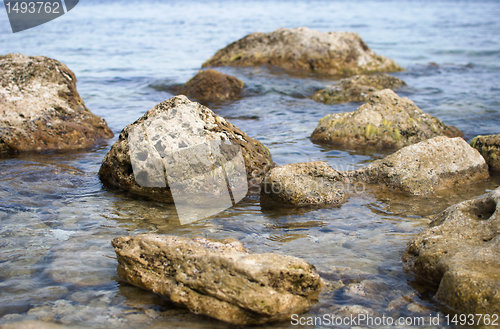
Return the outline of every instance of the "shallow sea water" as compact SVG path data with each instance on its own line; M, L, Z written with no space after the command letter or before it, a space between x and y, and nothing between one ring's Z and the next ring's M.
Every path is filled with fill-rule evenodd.
M419 280L403 270L400 258L409 240L429 222L425 217L463 200L479 196L499 186L500 178L494 175L489 181L424 197L407 197L370 188L355 195L339 209L263 209L256 196L249 196L235 206L215 216L187 225L180 225L173 206L140 199L102 186L97 174L102 159L123 128L159 102L171 97L171 86L188 81L215 51L251 32L269 32L281 27L306 26L323 31L347 30L358 32L375 52L392 58L407 70L396 74L408 84L399 94L408 97L425 111L462 130L467 141L479 134L497 134L500 128L500 7L496 1L309 1L248 1L112 1L82 0L71 12L58 19L27 31L12 34L4 8L0 8L0 54L19 52L29 55L44 55L61 61L74 71L78 79L77 89L90 110L106 119L117 136L89 150L74 152L11 155L0 159L0 324L27 319L37 319L90 328L224 328L229 326L204 316L194 315L153 294L128 285L117 277L115 254L109 242L116 236L147 232L215 238L237 238L252 252L272 252L300 257L315 265L322 276L334 285L341 280L344 287L323 291L318 302L305 316L348 315L357 307L369 308L378 316L443 316L451 311L431 299L437 287ZM384 151L353 152L312 143L309 138L320 118L330 113L355 110L360 104L322 105L306 97L335 80L313 77L293 77L271 68L220 68L222 72L237 76L246 83L245 98L210 108L267 146L277 164L322 160L341 170L358 168L389 153ZM391 308L388 304L404 295L413 297L413 303L401 303ZM262 326L281 329L293 327L289 321Z

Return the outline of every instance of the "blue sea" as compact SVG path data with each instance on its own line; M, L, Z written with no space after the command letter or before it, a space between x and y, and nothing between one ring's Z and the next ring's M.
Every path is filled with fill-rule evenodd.
M81 0L76 7L61 17L28 30L12 34L5 8L0 5L0 54L15 53L47 56L63 62L76 74L78 90L87 107L94 113L105 118L116 137L89 150L10 155L0 158L0 324L24 320L43 320L87 328L231 328L205 316L192 314L151 293L129 285L118 278L116 272L117 260L109 241L118 236L148 232L186 236L239 239L250 252L272 252L300 257L314 265L323 277L333 282L342 282L343 287L323 291L317 304L304 315L315 317L327 314L349 314L361 308L377 316L442 318L453 312L433 299L437 287L404 271L400 256L411 238L426 227L427 217L455 203L482 195L499 185L500 177L494 176L486 182L442 192L428 197L408 197L368 190L353 196L341 208L297 210L261 208L257 196L249 196L235 206L215 216L187 225L180 225L171 206L145 200L103 187L97 175L101 161L124 127L133 122L156 104L173 96L171 87L188 81L216 51L252 32L270 32L282 27L290 28L304 26L321 31L355 31L378 54L392 58L406 70L394 74L408 84L397 93L412 100L424 111L461 130L468 142L476 135L500 134L500 6L498 1L232 1L152 1ZM321 118L331 113L354 111L360 103L325 105L307 98L316 91L336 81L317 77L298 78L266 67L218 69L245 82L244 97L236 101L212 106L212 110L267 146L277 164L321 160L338 169L361 167L389 153L342 150L312 143L309 137ZM273 328L298 327L286 321L262 326ZM439 327L426 322L426 328Z

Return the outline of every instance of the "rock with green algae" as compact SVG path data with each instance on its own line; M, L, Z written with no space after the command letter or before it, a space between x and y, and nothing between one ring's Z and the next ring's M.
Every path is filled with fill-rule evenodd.
M381 72L394 72L403 70L399 65L389 58L375 54L366 44L359 35L353 32L330 32L324 33L304 27L290 29L282 28L269 33L256 32L230 44L219 51L202 65L205 67L236 66L252 66L271 65L291 73L307 74L311 73L335 76L348 76L358 74Z
M362 105L355 111L328 115L320 120L311 137L314 142L328 143L354 149L369 147L388 148L399 148L438 136L461 137L462 133L455 127L445 125L438 119L428 114L424 113L410 99L400 97L389 88L373 93L368 102Z
M268 322L289 320L291 315L303 313L307 308L315 303L324 284L313 266L298 258L269 253L265 254L253 254L247 253L241 243L233 239L218 241L200 238L188 238L164 235L145 234L141 235L115 238L112 242L118 261L118 273L120 277L134 285L157 293L177 304L186 307L193 313L203 314L235 325L260 324Z
M500 187L482 197L457 204L434 216L428 228L411 240L402 257L406 268L425 279L440 284L435 298L459 313L472 314L500 314ZM483 322L478 324L488 324Z
M450 138L441 136L405 147L383 159L377 160L365 167L348 173L353 181L359 181L370 184L377 184L397 190L410 195L426 195L431 194L437 190L457 186L464 185L488 179L489 175L487 164L479 152L461 138Z
M470 142L471 146L477 149L485 159L490 169L496 171L500 171L500 134L496 135L477 136Z
M208 70L201 70L183 86L180 92L190 98L193 98L202 103L219 103L228 100L239 98L241 92L244 86L243 82L235 77L230 75L224 74L212 69Z
M394 90L403 86L406 86L406 83L400 79L384 73L377 73L379 74L365 75L358 75L348 78L342 79L336 84L330 85L323 89L316 92L312 97L315 101L331 104L347 102L366 102L373 93L385 89L390 89Z
M0 57L0 152L19 151L36 151L78 149L92 146L101 139L111 138L113 134L104 119L90 112L77 92L75 75L67 66L53 59L42 56L31 57L20 54L10 54Z
M266 203L274 203L301 207L302 206L339 206L347 200L349 187L349 180L346 173L341 172L332 168L322 161L305 163L291 164L276 167L269 171L265 177L261 185L261 202Z

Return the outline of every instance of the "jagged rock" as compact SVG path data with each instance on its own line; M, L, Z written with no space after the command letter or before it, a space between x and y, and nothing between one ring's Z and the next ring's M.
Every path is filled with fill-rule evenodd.
M434 216L428 228L414 238L409 244L403 255L405 268L428 280L438 283L439 287L436 298L458 312L466 314L500 314L500 211L499 207L500 189L497 189L482 197L466 201L450 207L441 213Z
M292 73L315 73L325 75L343 76L379 72L392 72L404 70L392 60L374 53L361 38L358 34L351 32L332 32L324 33L304 27L290 29L282 28L268 34L259 32L253 33L219 50L216 54L203 64L203 67L238 66L257 66L268 64Z
M267 202L297 206L309 206L322 205L339 206L348 199L349 181L346 174L332 168L322 161L305 163L289 164L273 168L265 177L262 183L261 190L261 202Z
M314 100L328 104L347 102L366 102L373 93L385 89L396 89L406 85L406 83L400 79L387 74L379 73L381 74L363 75L358 75L340 80L337 84L330 85L323 89L316 92L312 97Z
M313 266L298 258L269 253L265 254L248 254L240 242L233 239L218 241L199 238L194 239L164 235L145 234L132 237L123 237L115 238L112 243L118 257L118 275L132 284L161 295L175 303L186 307L193 313L204 314L226 322L239 325L248 324L260 324L272 321L289 320L292 314L300 314L316 301L319 293L324 284Z
M0 57L0 152L11 151L34 151L76 149L88 147L96 143L99 139L112 137L113 133L107 125L104 119L93 114L87 109L76 88L76 78L73 72L65 65L53 59L41 56L33 57L20 54L10 54Z
M200 102L205 103L209 102L216 103L231 99L237 99L240 95L245 83L233 76L221 73L212 69L208 70L201 70L181 88L180 93L195 99Z
M191 102L186 96L179 95L156 105L136 121L123 129L118 140L104 158L99 173L101 180L111 185L136 194L143 195L164 202L173 203L172 184L177 184L175 188L196 194L209 193L228 193L224 173L213 169L214 166L223 167L226 156L234 159L241 150L243 178L248 187L260 185L263 177L267 171L275 166L268 149L258 141L250 137L222 117L216 115L208 108L195 102ZM131 157L130 144L134 148Z
M351 148L378 147L399 148L438 136L461 137L462 133L455 127L445 125L438 119L428 114L424 113L409 99L400 97L390 89L374 92L366 104L361 105L356 111L328 115L320 120L311 137L313 141L333 144Z
M500 171L500 135L490 135L486 136L476 136L471 142L471 146L477 149L485 159L490 169L496 171Z
M436 190L455 186L468 184L489 178L488 168L482 156L461 138L450 138L441 136L405 147L383 159L377 160L365 167L349 173L350 178L371 184L381 184L411 195L424 195L432 193Z

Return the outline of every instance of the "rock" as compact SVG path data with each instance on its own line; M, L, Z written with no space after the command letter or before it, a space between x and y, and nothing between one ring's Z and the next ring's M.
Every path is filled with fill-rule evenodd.
M455 127L445 125L438 119L428 114L424 113L409 99L400 97L389 88L373 93L368 102L362 105L355 111L328 115L320 120L311 137L313 141L333 144L345 147L358 149L367 147L390 148L399 148L438 136L461 137L462 133Z
M178 187L188 192L199 193L216 193L215 189L220 188L219 193L228 193L223 175L220 181L220 172L212 171L214 165L224 165L221 153L232 153L235 159L239 151L245 162L241 164L246 186L248 179L248 187L258 186L269 169L275 166L268 149L258 141L249 136L223 118L214 114L210 109L195 102L191 102L187 97L180 95L158 104L139 119L123 129L118 140L104 158L99 173L101 180L113 186L141 195L164 202L173 203L172 184L185 184ZM129 144L135 147L132 159ZM229 143L229 148L224 149L219 145Z
M305 163L289 164L273 168L267 173L261 186L261 202L267 202L297 206L309 206L324 205L339 206L347 200L347 193L349 189L349 181L346 174L332 168L322 161Z
M471 141L471 146L477 149L485 159L490 169L496 171L500 171L500 133L499 135L477 136Z
M76 78L73 72L65 65L53 59L41 56L33 57L17 54L0 55L0 152L13 151L35 151L76 149L88 147L94 145L99 139L112 137L113 133L107 125L104 119L93 114L87 109L76 88Z
M259 32L251 34L219 50L216 54L203 64L203 67L238 66L259 66L267 64L277 67L291 73L307 74L314 73L325 75L343 76L379 72L392 72L404 70L392 60L374 53L361 38L358 34L351 32L332 32L324 33L304 27L290 29L282 28L268 34Z
M190 98L193 98L202 103L218 103L226 100L239 98L241 91L245 84L240 80L233 76L224 74L212 69L208 70L201 70L183 86L180 92Z
M457 312L469 314L500 314L500 211L499 207L500 193L500 187L484 196L476 199L465 201L450 207L434 217L428 228L415 237L408 245L402 257L405 264L405 268L428 280L438 283L439 287L436 298L450 307Z
M489 176L487 165L479 153L461 138L451 138L440 136L404 148L390 155L383 159L377 160L365 167L349 173L350 177L371 184L382 184L410 195L425 195L430 194L439 189L468 184L479 181L486 180Z
M312 96L314 100L328 104L347 102L366 102L372 96L374 92L380 91L384 89L396 89L406 85L406 83L400 79L387 74L379 73L381 74L365 75L358 75L340 80L337 84L327 86L326 88L318 91Z
M298 258L273 254L248 254L240 242L233 239L218 241L197 238L193 239L163 235L146 234L133 237L116 237L112 242L118 258L118 273L120 277L137 286L161 295L179 305L187 307L193 313L207 315L226 322L239 325L250 324L260 324L272 321L282 321L289 320L291 315L302 313L317 300L318 295L324 284L313 266Z

